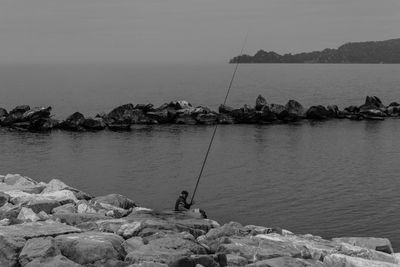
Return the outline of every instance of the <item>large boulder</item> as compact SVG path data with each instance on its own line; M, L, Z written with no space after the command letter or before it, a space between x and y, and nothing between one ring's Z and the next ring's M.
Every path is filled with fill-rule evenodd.
M16 106L12 111L11 109L10 113L2 120L1 124L5 126L9 126L19 122L22 122L23 120L23 115L26 111L30 110L30 107L27 105Z
M30 122L29 127L28 129L31 131L39 131L41 132L45 131L49 131L59 126L59 121L51 118L40 118Z
M134 201L122 195L118 194L110 194L103 196L99 196L93 199L94 201L111 205L124 209L129 209L135 207L136 207L136 205Z
M235 109L229 106L221 104L219 107L219 113L224 114L231 114Z
M332 115L324 106L320 105L316 106L313 106L308 109L306 113L306 115L307 119L314 120L324 120L332 117Z
M50 107L44 108L46 107L35 107L35 108L28 110L27 111L23 113L22 118L23 121L35 121L35 120L48 118L50 117L52 108Z
M400 266L396 263L391 263L371 260L355 257L339 254L333 254L326 256L323 261L323 266L326 267L391 267Z
M78 200L83 200L81 199L88 200L89 200L93 198L94 197L89 194L67 185L63 182L57 179L53 179L48 183L46 184L44 190L43 188L42 194L52 193L63 190L67 190L73 192L75 196Z
M385 107L382 102L378 97L374 96L367 96L364 104L359 107L361 112L364 111L374 109L381 110L385 109Z
M79 112L76 112L74 113L66 118L67 119L62 122L61 121L60 127L61 129L73 131L81 131L85 128L83 128L84 121L85 123L85 118L83 114Z
M97 131L102 130L106 128L106 125L103 119L101 118L86 118L83 123L82 125L86 130L93 131Z
M123 260L125 256L125 252L122 246L124 240L119 236L111 233L93 232L83 232L85 233L70 234L57 236L55 240L63 255L75 262L84 265L92 264L100 260Z
M287 110L289 114L293 115L299 118L304 118L305 116L306 111L304 108L298 101L294 100L289 100L287 104L285 105L285 109Z
M56 255L58 256L41 259L43 258L34 259L33 261L32 261L26 264L25 267L79 267L83 266L72 261L61 255Z
M8 267L19 266L18 257L20 253L26 242L24 238L20 237L16 237L4 235L0 234L0 266Z
M53 236L71 233L77 233L82 231L77 228L60 223L54 222L49 222L33 222L21 224L12 225L8 226L0 226L0 236L14 237L18 237L28 239L40 237Z
M33 209L22 207L19 214L17 218L18 219L25 222L35 222L40 220L40 218L36 213L31 210Z
M332 241L342 243L346 243L351 244L351 245L365 248L379 251L384 252L389 254L393 254L394 252L390 240L386 238L363 237L362 237L344 237L340 238L333 238Z
M36 259L43 260L54 257L60 255L60 251L57 246L54 239L51 237L45 237L43 238L39 238L29 239L25 244L19 256L19 261L22 266L24 266L28 263Z
M129 103L130 104L125 104L117 107L113 109L110 113L107 114L107 120L110 122L117 122L122 123L120 122L131 123L132 121L132 119L135 108L133 104Z

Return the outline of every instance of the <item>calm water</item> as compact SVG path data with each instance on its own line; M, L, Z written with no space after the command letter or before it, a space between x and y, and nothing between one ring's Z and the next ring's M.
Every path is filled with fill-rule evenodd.
M344 120L319 123L304 122L299 124L266 126L245 125L221 126L218 131L196 199L198 206L206 210L210 217L222 222L233 220L248 224L282 227L298 233L311 233L325 237L340 236L374 236L389 237L396 248L400 250L400 230L397 224L400 217L399 175L400 171L400 120L391 119L381 122L356 122ZM0 173L20 173L42 181L58 178L71 185L97 195L117 192L128 196L143 206L159 209L170 209L182 188L192 191L213 127L173 126L139 126L129 133L102 132L98 133L79 133L55 132L44 134L10 132L0 129ZM0 66L0 106L10 108L18 104L53 105L55 114L61 118L75 111L79 111L92 115L127 102L138 103L151 102L157 104L176 99L189 99L194 105L203 104L216 108L221 101L232 71L232 65L176 65L140 66L124 64L82 65L14 65ZM292 97L307 106L313 104L337 104L342 107L363 102L366 95L379 95L384 102L400 100L400 65L241 65L229 101L234 106L253 103L259 93L263 94L269 102L284 103Z

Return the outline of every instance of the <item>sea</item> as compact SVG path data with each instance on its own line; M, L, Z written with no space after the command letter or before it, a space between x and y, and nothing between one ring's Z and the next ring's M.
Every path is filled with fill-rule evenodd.
M326 238L348 236L389 237L395 249L400 250L400 174L400 120L394 118L383 121L363 121L333 120L321 122L304 121L299 123L274 125L220 125L195 197L195 207L204 209L209 217L221 223L236 221L241 223L283 228L298 234L310 233ZM55 178L94 195L117 193L128 196L141 206L159 210L172 209L179 193L184 189L192 193L214 126L156 125L137 125L129 132L63 132L35 133L12 131L0 128L0 174L17 173L45 182ZM129 103L152 103L156 106L175 100L187 100L194 106L202 105L217 110L223 99L235 66L225 63L96 63L0 64L0 106L9 110L17 105L52 106L55 118L62 119L77 111L89 116L108 111L119 105ZM305 106L337 104L340 108L363 104L367 95L376 95L386 104L400 100L400 65L326 64L264 64L254 65L240 64L228 100L228 105L239 108L245 104L254 105L256 97L261 94L271 103L284 104L294 98Z

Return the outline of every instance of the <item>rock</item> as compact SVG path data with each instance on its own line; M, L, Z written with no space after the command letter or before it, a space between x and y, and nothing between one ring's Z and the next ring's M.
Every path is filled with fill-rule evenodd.
M3 267L12 266L19 266L18 259L20 252L24 246L25 244L25 239L24 239L20 237L12 237L0 234L0 266L5 266Z
M39 213L40 211L44 211L45 213L50 214L54 208L55 208L61 205L60 204L59 201L55 200L37 200L33 199L28 202L27 207L31 209L34 213Z
M11 221L10 223L10 219L6 218L1 220L0 221L0 226L6 226L10 225Z
M111 233L91 232L86 232L82 233L60 235L54 238L63 255L75 262L84 265L93 263L100 260L107 260L111 259L118 260L123 260L125 256L125 252L122 246L124 240L119 236Z
M393 267L398 266L398 264L376 261L368 260L360 258L347 256L346 255L336 254L332 254L325 257L323 262L323 266L326 267Z
M135 109L138 109L143 111L144 112L149 112L154 111L154 105L150 103L148 104L137 104L135 107Z
M259 95L256 100L255 109L256 111L260 111L264 108L263 107L268 105L266 100L263 96Z
M207 113L209 114L201 114L197 115L196 120L199 124L210 125L216 124L218 121L218 117L217 115L212 113Z
M188 101L184 100L180 100L180 101L173 102L171 103L175 105L175 109L179 110L180 109L188 109L192 108L192 106Z
M37 108L30 109L23 113L22 118L23 121L36 121L34 120L49 118L51 113L52 108L50 107L45 108L43 107L35 107Z
M0 207L7 203L9 201L10 197L9 195L5 193L0 191Z
M344 237L340 238L333 238L332 241L340 243L346 243L351 244L351 245L365 248L379 251L384 252L389 254L393 254L394 253L390 240L386 238L363 237L362 237Z
M248 262L249 261L245 258L235 254L228 254L226 255L227 259L228 266L245 266Z
M336 249L338 253L349 256L362 258L370 260L386 262L392 263L396 263L396 259L390 254L385 253L361 247L355 246L345 243L341 243Z
M400 104L397 102L391 102L389 105L389 107L396 107L400 106ZM0 112L0 117L1 115L1 110Z
M51 218L50 215L49 215L45 212L44 211L40 211L37 215L40 219L40 220L45 221L50 219Z
M143 239L140 237L132 237L128 239L124 241L124 242L122 245L127 254L128 254L133 251L140 249L141 246L144 246Z
M129 265L129 267L168 267L168 265L155 262L149 261L143 261L143 262L136 264Z
M76 233L81 232L81 230L77 228L60 223L54 222L32 222L28 223L6 226L0 226L0 236L15 237L20 237L26 239L41 237L61 235L61 234Z
M23 115L26 111L30 110L30 107L26 105L20 105L22 106L18 106L12 110L10 112L2 122L2 125L7 126L9 126L16 123L24 121L23 120Z
M387 116L386 115L383 111L376 109L363 109L365 110L361 110L360 113L364 115L365 118L376 117L382 118Z
M68 224L68 225L77 226L84 223L97 221L102 220L106 220L113 219L104 215L98 214L91 214L85 213L81 214L75 213L54 213L53 216L56 219L60 220L60 222Z
M295 267L309 267L314 266L315 261L313 261L301 259L286 256L284 257L278 257L261 261L259 261L255 263L246 265L246 267L266 267L264 266L271 267L282 267L286 266Z
M57 246L54 239L51 237L46 237L44 238L39 238L29 239L25 244L19 256L19 261L23 267L29 262L34 261L32 260L38 259L42 260L60 255L60 251Z
M93 131L97 131L102 130L106 128L106 125L103 119L101 118L86 118L83 123L82 126L87 130Z
M359 107L353 106L348 106L350 107L346 107L344 110L348 112L353 114L355 113L359 113L360 111Z
M285 109L287 110L289 114L294 115L299 118L304 118L305 116L306 111L302 105L298 102L295 100L289 100L287 104L285 105Z
M72 261L61 255L56 255L58 256L42 259L36 259L28 263L25 267L78 267L82 266Z
M94 201L111 205L124 209L129 209L135 207L136 207L136 205L133 200L130 199L122 195L118 194L108 194L110 195L100 196L93 199Z
M222 103L219 107L219 113L222 114L231 114L235 109L229 106L225 105L222 105Z
M306 118L312 120L324 120L329 118L333 116L332 115L324 106L318 105L320 106L313 106L308 109L306 113Z
M160 110L151 112L147 112L146 114L149 118L158 122L159 123L169 123L173 121L175 116L175 114L171 113L166 109L164 109Z
M30 122L28 129L31 131L41 131L39 132L45 131L49 131L53 129L58 127L60 123L58 122L60 121L50 118L40 118Z
M195 118L192 117L194 116L187 114L178 114L176 118L175 119L175 123L178 124L195 125L197 124L197 122Z
M206 254L207 250L202 246L198 243L192 240L183 238L178 235L174 236L169 236L151 240L145 245L141 247L137 250L131 251L124 260L132 264L137 263L148 261L152 261L166 264L170 265L173 263L186 256L187 257L193 254Z
M53 208L52 213L56 214L65 213L76 213L77 211L74 203L69 203L67 204Z
M75 196L78 200L89 200L93 198L94 197L89 194L74 188L67 185L61 181L57 179L52 179L46 186L42 192L42 194L51 193L63 190L68 190L73 192Z
M85 123L85 118L83 114L78 112L76 112L71 115L67 117L67 119L63 121L60 125L60 128L65 130L74 131L81 131L85 128L83 128L84 121Z
M125 104L115 108L107 115L107 120L110 122L117 122L121 123L122 122L130 124L132 121L133 113L135 109L132 103L129 104Z
M337 118L339 115L339 109L337 105L329 105L327 108L327 109L330 113L331 115L329 116Z
M0 108L0 119L2 117L6 117L8 114L7 110L3 108Z
M24 177L18 174L7 174L4 178L4 183L8 185L21 186L34 186L38 183L37 182L28 177Z
M359 107L361 112L368 110L382 110L385 108L381 101L378 97L374 96L367 96L365 102L362 106Z
M16 107L12 110L11 110L9 114L14 114L18 113L23 114L27 111L30 110L30 106L28 105L20 105Z
M35 222L41 219L36 215L36 213L31 210L33 209L23 207L22 208L17 218L18 219L22 221L29 222Z
M227 237L235 235L239 236L241 235L245 235L247 232L240 223L235 222L231 222L229 223L223 225L223 226L209 230L207 234L205 236L206 239L211 240L218 239L216 238L223 237Z

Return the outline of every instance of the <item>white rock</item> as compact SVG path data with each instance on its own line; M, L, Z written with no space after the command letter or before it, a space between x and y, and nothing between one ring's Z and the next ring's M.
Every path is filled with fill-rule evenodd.
M18 219L26 222L27 221L35 222L41 219L29 208L23 207L20 212L17 218Z
M0 220L0 226L8 226L10 224L10 220L7 218Z
M70 187L63 182L57 179L53 179L48 183L47 183L45 188L42 192L42 194L51 193L58 191L64 190L69 188Z
M11 185L31 186L33 186L37 184L37 182L32 179L28 177L21 176L20 174L7 174L4 178L4 183Z
M50 217L46 212L42 211L41 211L37 214L38 216L41 220L46 220L50 219Z

